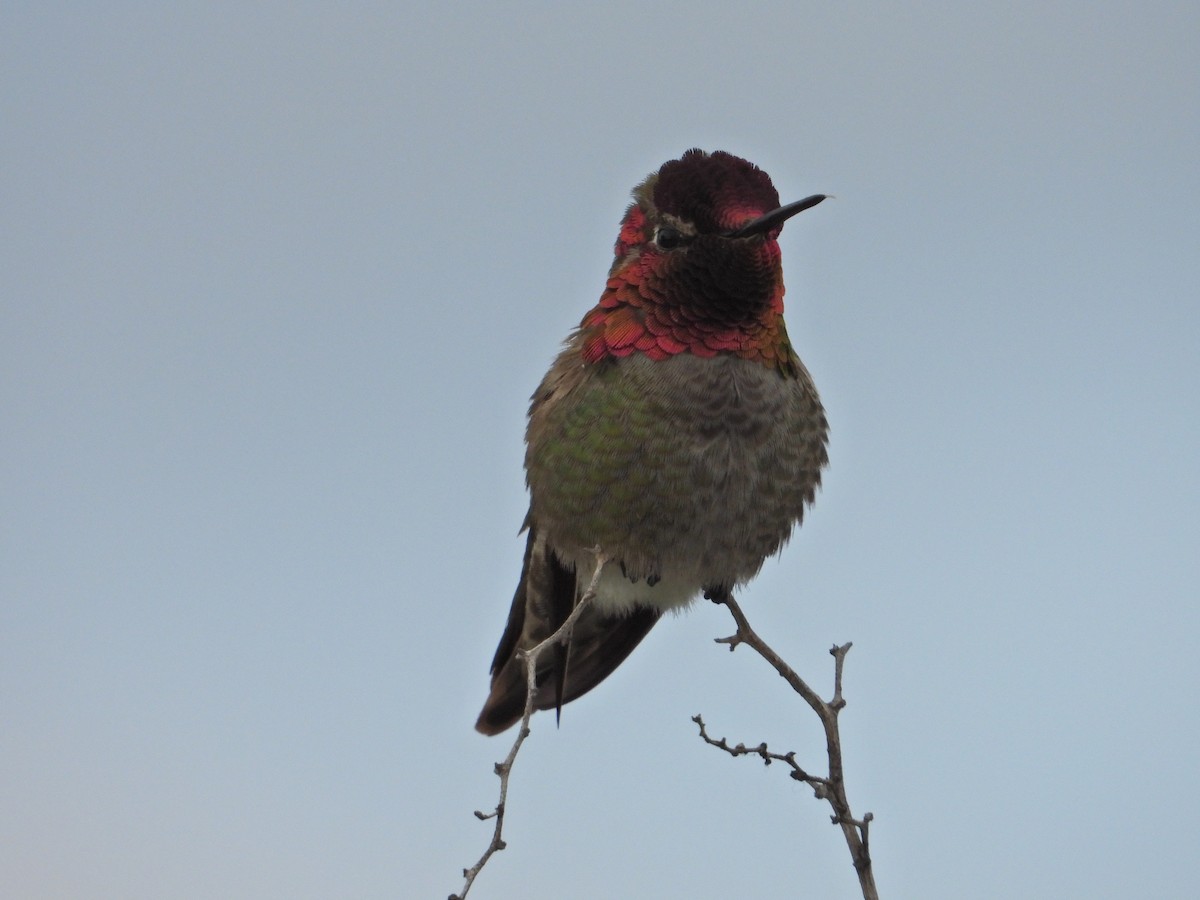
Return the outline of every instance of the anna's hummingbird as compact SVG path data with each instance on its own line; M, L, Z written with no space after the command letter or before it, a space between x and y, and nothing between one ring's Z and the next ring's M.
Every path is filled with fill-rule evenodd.
M559 708L599 684L625 659L666 610L682 608L702 593L714 597L750 580L787 540L814 497L826 459L827 420L810 376L791 346L782 317L784 288L778 237L785 219L826 199L821 194L783 207L767 173L730 153L692 150L665 164L636 188L620 229L605 291L566 344L530 401L525 465L531 498L523 570L492 668L491 691L475 727L485 734L499 734L522 717L526 693L525 663L517 652L533 647L561 626L592 577L597 547L610 559L599 581L596 598L574 626L569 645L538 657L536 708Z

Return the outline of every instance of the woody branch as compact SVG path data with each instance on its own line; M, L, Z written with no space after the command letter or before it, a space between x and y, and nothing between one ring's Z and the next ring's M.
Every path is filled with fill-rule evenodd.
M734 756L759 756L767 765L776 760L791 768L790 776L809 785L817 798L829 802L832 812L831 821L842 829L860 884L864 900L878 900L870 854L869 827L874 815L868 812L860 818L853 816L846 792L838 716L846 704L842 694L842 680L845 657L853 644L834 645L829 652L834 658L834 686L832 698L827 702L814 690L754 631L740 607L729 592L713 592L709 599L728 608L737 626L736 632L729 637L717 639L717 643L727 644L732 651L742 644L749 646L769 663L810 706L820 719L826 738L829 774L821 776L810 773L796 762L794 751L783 754L771 752L765 742L753 747L740 743L731 747L723 736L718 740L710 737L700 714L693 717L705 742Z
M608 560L597 548L595 552L596 563L592 577L582 597L565 621L553 634L529 650L521 652L526 668L527 683L525 705L516 738L505 759L495 765L495 771L500 780L499 798L496 807L490 812L475 811L475 816L482 821L493 819L495 823L491 841L478 861L471 867L463 870L464 886L460 894L451 894L447 900L464 900L479 873L495 853L506 848L506 844L502 837L510 775L518 753L530 730L529 723L535 709L537 660L542 652L557 643L568 643L574 626L580 616L593 600L601 573Z

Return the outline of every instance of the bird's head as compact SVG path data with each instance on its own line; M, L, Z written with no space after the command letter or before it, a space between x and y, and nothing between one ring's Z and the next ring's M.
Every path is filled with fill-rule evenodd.
M783 206L769 176L752 163L723 151L708 153L694 148L662 166L636 188L621 225L607 287L599 305L584 318L585 358L620 357L639 350L656 359L686 351L707 357L723 350L756 356L782 332L783 284L778 236L786 219L826 199L820 194Z

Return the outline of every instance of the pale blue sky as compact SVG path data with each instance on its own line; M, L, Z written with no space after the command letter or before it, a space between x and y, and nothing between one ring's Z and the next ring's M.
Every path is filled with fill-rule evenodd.
M0 893L19 898L445 898L489 839L471 811L495 804L494 765L510 744L472 731L521 560L523 418L528 397L566 334L598 296L630 188L689 146L733 151L765 167L786 201L825 191L838 197L788 224L783 236L790 331L830 410L832 467L806 526L741 599L760 633L826 692L830 644L852 639L843 716L851 802L877 816L871 842L885 898L1182 896L1194 889L1199 727L1200 308L1200 9L1184 3L687 4L441 5L435 14L393 4L9 4L0 15L0 454ZM513 778L507 839L472 898L859 896L846 851L824 808L780 769L727 758L699 743L689 716L702 711L714 733L823 761L817 721L758 658L711 644L731 630L726 613L706 603L661 625L612 679L565 710L561 729L540 715Z

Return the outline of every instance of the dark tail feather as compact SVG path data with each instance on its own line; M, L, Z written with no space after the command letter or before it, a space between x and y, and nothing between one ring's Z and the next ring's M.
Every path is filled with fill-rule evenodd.
M571 612L583 586L544 544L538 542L534 529L530 527L522 574L504 632L493 661L491 691L476 724L476 730L489 735L501 733L520 720L524 711L527 684L525 662L516 651L530 649L555 632ZM574 625L570 646L549 648L540 655L536 675L535 710L558 709L592 689L616 669L648 633L661 615L657 610L638 608L628 616L606 616L589 608Z

